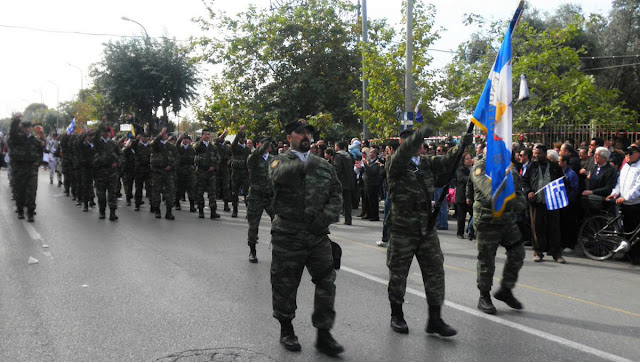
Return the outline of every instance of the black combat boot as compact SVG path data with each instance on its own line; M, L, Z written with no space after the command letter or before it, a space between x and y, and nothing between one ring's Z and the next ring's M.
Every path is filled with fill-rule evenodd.
M175 203L175 210L181 210L181 205L179 199L177 199Z
M231 210L229 206L229 202L225 201L224 204L224 208L222 209L226 212L229 212Z
M171 207L169 206L167 206L166 209L165 219L172 220L176 219L175 218L172 213Z
M236 218L237 218L238 214L238 207L235 203L233 206L233 209L231 217Z
M501 287L500 288L494 295L495 298L506 303L511 308L520 310L523 309L523 305L513 296L512 291L511 289L508 289Z
M257 263L258 261L255 244L251 244L250 247L249 261L252 263Z
M441 305L431 306L430 304L429 309L429 316L428 323L425 329L426 333L431 334L435 334L439 335L443 337L448 337L456 335L457 331L448 325L442 320L441 315Z
M131 198L127 198L126 201L126 206L131 206Z
M391 320L390 325L393 331L403 334L408 334L409 330L406 322L404 318L403 319L403 314L402 305L398 304L392 304L391 307L392 312L391 315Z
M80 198L77 198L76 202L76 206L80 206L82 205L82 201L81 203Z
M30 222L34 222L34 217L35 213L34 209L28 209L27 212L27 221Z
M99 206L99 219L104 219L106 218L105 211L106 208L101 206L100 208Z
M190 202L190 212L196 212L196 208L195 207L194 202Z
M344 347L335 341L328 330L324 329L318 329L316 344L316 349L322 353L326 354L330 356L336 356L344 351Z
M280 320L281 325L281 329L280 342L287 350L292 351L301 351L301 345L299 344L298 337L295 335L293 327L290 320Z
M135 211L140 211L140 204L138 204L136 203L134 210Z
M495 307L492 303L491 297L489 291L481 291L480 296L478 303L478 309L483 312L491 315L496 314L497 311Z
M88 212L89 205L88 201L85 201L84 204L82 211L84 212Z
M199 216L198 217L202 219L205 218L204 212L204 208L200 207L198 209L199 212Z
M96 205L96 204L93 199L90 199L89 204L90 207L95 207Z
M17 208L16 212L18 215L18 219L22 220L25 219L24 212L24 208L22 207L18 207L20 208Z
M110 213L109 220L112 221L117 221L118 219L117 215L116 214L116 209L114 208L112 209L110 209Z
M210 207L211 211L210 219L216 219L222 217L215 211L217 210L213 207Z
M155 218L157 219L161 219L162 217L160 209L160 206L152 208L154 210L155 214Z

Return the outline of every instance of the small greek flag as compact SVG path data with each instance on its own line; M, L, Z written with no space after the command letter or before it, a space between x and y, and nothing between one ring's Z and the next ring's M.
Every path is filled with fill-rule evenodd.
M548 210L554 210L561 209L568 206L568 199L564 182L562 177L553 181L548 184L543 188L545 195L545 200Z

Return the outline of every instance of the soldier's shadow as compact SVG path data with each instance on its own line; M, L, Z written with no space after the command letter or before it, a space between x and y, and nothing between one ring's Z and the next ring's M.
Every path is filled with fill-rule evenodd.
M534 319L541 321L565 325L592 331L596 331L614 334L624 337L629 337L640 338L640 330L637 329L637 326L625 326L588 321L556 315L552 315L526 311L512 311L507 315L516 315L520 317L524 317Z

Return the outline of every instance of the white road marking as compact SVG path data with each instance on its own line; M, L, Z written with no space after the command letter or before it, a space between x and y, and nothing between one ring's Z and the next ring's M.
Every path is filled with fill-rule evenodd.
M516 323L463 306L449 301L445 301L445 305L460 311L518 330L522 331L553 342L602 358L602 359L617 362L630 362L631 360L578 343L540 330ZM372 281L387 285L388 281L366 273L345 266L341 266L341 270L363 277ZM406 292L410 293L423 298L427 298L424 292L407 287Z

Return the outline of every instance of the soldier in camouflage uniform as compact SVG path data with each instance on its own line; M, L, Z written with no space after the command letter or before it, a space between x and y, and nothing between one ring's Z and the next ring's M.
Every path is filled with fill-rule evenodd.
M247 166L247 159L251 152L246 143L246 137L244 131L246 126L242 125L240 130L234 139L231 146L231 153L232 157L231 162L231 195L233 208L232 217L237 217L238 211L238 206L240 191L242 189L244 193L247 193L249 186L249 182Z
M166 209L165 219L174 220L175 218L172 213L172 209L174 205L175 191L175 170L177 165L175 145L169 142L166 128L163 128L151 144L151 153L150 157L151 165L152 187L152 198L151 205L155 213L156 218L162 218L160 209L161 199L164 198Z
M225 144L225 137L229 131L225 129L222 134L217 138L216 143L220 157L219 167L217 172L218 182L217 184L219 197L224 201L224 211L226 212L230 211L229 204L231 201L230 168L231 161L230 156L230 149Z
M389 280L388 291L391 308L391 328L398 333L408 334L408 327L403 316L402 306L406 289L406 281L412 261L415 255L421 269L429 310L429 318L425 331L430 334L434 333L443 336L452 336L458 333L441 319L441 308L444 302L445 281L444 277L443 256L435 226L430 226L431 203L434 186L434 176L451 170L459 146L454 147L445 156L429 156L421 155L424 138L430 135L432 131L426 126L413 133L404 131L400 136L405 138L397 150L388 160L385 167L387 173L388 189L392 206L387 220L390 230L390 239L387 252L387 265L389 269Z
M73 159L72 161L73 154L71 146L71 135L64 133L60 138L60 153L62 160L61 164L62 168L64 191L65 195L69 197L71 189L73 174Z
M100 219L105 219L105 213L107 202L107 191L108 193L108 204L110 211L109 221L116 221L118 218L116 214L119 186L119 178L121 159L121 153L120 148L116 141L109 138L111 134L109 129L103 126L99 131L102 135L95 143L95 152L93 165L94 167L96 192L98 201Z
M151 179L150 159L151 151L151 146L148 139L150 134L144 133L143 134L139 134L132 144L132 149L135 155L135 211L139 211L142 204L144 204L143 200L143 186L146 192L146 197L150 199L152 194L151 189L152 180ZM152 208L150 212L155 212Z
M328 236L330 224L338 220L342 202L341 187L334 168L325 160L310 153L310 136L314 129L303 120L288 123L286 127L287 139L291 145L291 150L277 156L270 164L269 171L274 189L273 209L275 214L271 229L273 249L272 253L271 276L274 317L280 321L281 327L280 343L288 350L297 351L301 349L291 322L295 316L297 291L305 265L315 284L314 310L312 316L312 323L318 330L316 348L325 354L336 355L344 351L343 347L334 340L329 331L333 326L335 318L334 302L336 273L333 266L332 246Z
M129 206L131 205L131 200L134 198L133 193L133 187L135 180L135 153L132 147L133 143L133 139L129 139L126 143L122 150L122 171L123 169L122 177L126 200L126 205Z
M494 294L495 298L504 302L514 309L523 309L522 304L513 296L512 291L516 283L525 255L521 234L517 224L517 214L524 211L525 205L524 193L520 187L520 178L516 170L512 166L511 173L516 191L515 198L507 202L505 209L499 217L494 217L491 205L491 181L485 172L486 160L481 158L475 165L470 176L474 191L473 216L477 239L478 256L477 271L477 284L480 294L478 309L488 314L496 314L496 309L492 303L490 295L495 268L495 257L498 246L502 245L506 250L507 259L504 266L503 275L499 290Z
M78 203L84 204L83 212L88 212L89 204L93 203L94 193L94 167L93 167L95 152L94 138L96 133L94 129L87 132L83 132L77 140L76 149L77 156L80 161L80 195L78 198Z
M217 148L211 140L210 130L203 128L201 138L195 146L196 156L196 181L197 187L196 197L198 205L199 218L204 218L204 193L207 192L211 214L210 219L220 218L216 211L217 207L216 202L216 182L217 184L216 172L219 165L219 161L220 157Z
M72 189L73 200L75 200L77 206L81 206L83 197L82 192L82 174L81 157L79 147L82 143L80 139L82 136L82 134L73 134L70 139L70 143L72 155L72 168L73 172L72 185L71 189Z
M191 144L191 137L188 135L182 135L178 140L178 144L177 148L178 158L177 156L178 166L176 172L176 189L177 191L175 201L176 210L181 210L180 200L186 191L190 204L190 212L196 212L195 203L196 199L195 194L195 183L194 172L195 168L194 164L195 154L195 150Z
M21 124L21 114L13 114L11 123L8 144L10 150L9 152L12 171L12 178L13 190L19 219L24 219L24 206L27 210L28 222L34 222L34 217L36 205L35 201L38 182L38 169L43 157L44 142L31 134L31 124L27 122Z
M274 157L269 154L271 150L271 143L269 138L264 137L257 140L257 147L256 152L252 153L248 158L247 163L249 174L249 181L250 185L247 200L247 217L249 226L248 233L248 244L250 248L249 261L253 263L257 263L256 246L258 239L258 229L263 211L266 211L272 220L274 215L271 203L273 196L273 187L268 173L269 167Z

